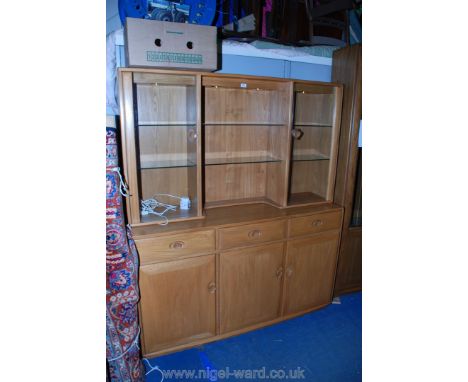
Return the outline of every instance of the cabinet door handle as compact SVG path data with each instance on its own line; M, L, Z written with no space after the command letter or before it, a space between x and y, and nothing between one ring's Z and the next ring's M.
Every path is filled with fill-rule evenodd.
M293 128L291 131L291 133L292 137L296 139L300 139L302 137L304 133L301 129L297 129Z
M208 289L209 293L214 293L216 290L216 284L214 282L210 282L208 285Z
M312 223L312 226L317 227L323 225L323 221L319 219L318 220L314 220Z
M276 271L276 278L279 279L283 276L283 267L279 267Z
M286 271L286 275L287 277L291 277L293 273L293 269L291 267L287 267Z
M189 130L188 134L188 138L190 142L192 142L196 141L197 137L197 134L195 130L191 129L192 130Z
M170 243L169 247L172 249L181 249L185 247L185 243L182 241L175 241L171 243Z
M283 267L281 267L277 269L276 272L276 276L279 280L282 277L283 273Z
M248 237L252 239L257 238L258 238L262 235L262 231L257 229L255 230L253 230L248 233Z

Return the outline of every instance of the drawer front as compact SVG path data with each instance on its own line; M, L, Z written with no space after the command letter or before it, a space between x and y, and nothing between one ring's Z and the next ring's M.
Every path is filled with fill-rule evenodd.
M292 237L300 236L310 234L317 233L329 230L339 229L341 227L342 215L341 211L339 209L338 211L316 214L308 216L302 217L292 218L290 221L289 236Z
M285 236L285 221L275 221L271 222L245 225L237 227L220 229L219 231L219 249L227 249L237 247L242 247L248 245L276 240L282 240Z
M141 239L135 241L140 257L141 264L148 263L152 263L162 261L173 260L195 254L209 253L215 251L215 235L214 230L205 230L194 232L177 234L146 239Z

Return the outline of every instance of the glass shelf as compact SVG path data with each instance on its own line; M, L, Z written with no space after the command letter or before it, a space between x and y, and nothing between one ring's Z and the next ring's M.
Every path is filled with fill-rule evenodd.
M330 128L334 126L331 124L318 123L308 122L298 122L293 124L296 127L325 127Z
M188 160L182 160L167 160L151 161L147 161L143 163L141 163L140 167L142 170L147 169L170 168L185 167L195 167L196 163L193 162Z
M330 160L330 158L322 154L315 153L313 154L294 154L293 156L293 160L296 161L309 161L326 160Z
M218 158L205 158L205 165L216 165L237 164L260 163L275 162L281 162L282 159L271 156L246 156L242 157Z
M138 126L141 127L157 127L162 126L160 127L175 126L187 126L194 127L196 126L196 122L170 121L164 121L160 122L149 122L139 123Z
M260 126L283 126L287 124L285 123L280 123L264 122L260 122L256 121L258 122L204 122L203 125L208 126Z

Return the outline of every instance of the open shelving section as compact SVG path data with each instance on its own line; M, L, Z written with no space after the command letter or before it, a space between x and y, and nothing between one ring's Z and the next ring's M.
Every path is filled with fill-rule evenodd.
M124 167L131 195L127 204L131 225L160 223L166 219L156 215L142 213L141 202L153 198L160 202L176 205L176 209L165 214L168 221L204 218L203 209L261 202L280 208L319 203L331 203L336 165L338 131L342 89L341 85L260 77L193 72L129 68L121 68L119 72ZM191 207L183 210L179 207L179 198L189 198Z
M248 78L232 78L221 76L213 76L202 79L204 104L204 161L205 209L215 206L250 203L262 201L279 206L283 206L285 196L284 187L281 183L287 170L287 145L289 108L287 101L290 89L287 83Z
M336 126L340 118L340 107L337 107L337 99L336 88L323 86L315 86L303 82L294 84L294 118L292 130L294 139L292 144L291 179L288 201L288 205L297 205L330 201L333 195L334 179L336 169L337 143L338 135ZM338 97L342 98L340 93Z
M176 206L175 210L167 211L164 215L169 221L202 217L200 190L201 171L199 167L200 150L198 146L199 125L197 107L199 100L196 75L165 74L135 71L122 73L121 86L124 92L123 105L126 125L133 125L132 129L126 128L124 136L126 143L126 159L132 163L136 171L125 171L133 194L139 197L130 197L129 207L131 211L132 220L141 223L159 223L167 221L162 216L142 213L141 200L155 199L159 202ZM180 209L180 196L188 196L191 202L188 209ZM164 206L154 209L157 213L165 210Z

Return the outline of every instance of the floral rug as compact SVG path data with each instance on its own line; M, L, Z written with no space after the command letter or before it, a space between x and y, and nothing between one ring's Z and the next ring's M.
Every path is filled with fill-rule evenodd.
M139 299L138 278L138 258L136 248L132 238L130 229L125 227L125 222L121 189L121 180L118 167L118 152L116 132L116 128L106 128L106 341L109 379L113 382L135 382L144 381L144 368L140 359L139 336L140 332L139 327L137 305Z

